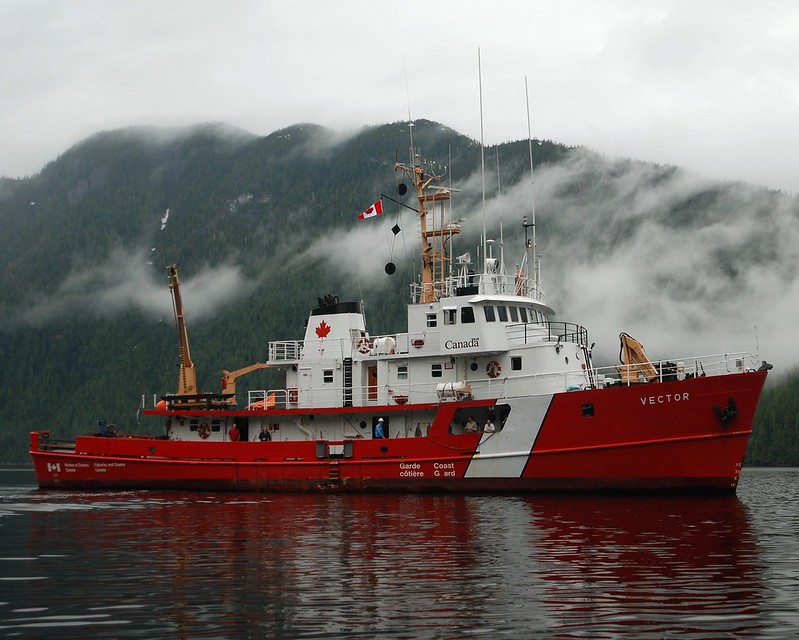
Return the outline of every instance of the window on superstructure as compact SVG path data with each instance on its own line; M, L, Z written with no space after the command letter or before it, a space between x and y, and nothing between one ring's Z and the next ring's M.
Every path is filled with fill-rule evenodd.
M397 380L408 380L408 369L407 365L399 365L397 368Z
M456 324L457 320L457 309L444 309L444 325L452 325Z
M519 310L520 318L521 322L527 323L528 321L527 311L525 307L520 307Z
M511 370L518 371L522 370L522 356L511 356Z
M429 314L428 313L426 317L427 321L427 327L436 327L437 325L437 315L433 313Z
M510 306L512 307L509 307L510 318L513 323L518 322L518 312L516 307Z
M431 367L431 377L435 378L439 378L443 376L442 365L440 364L432 364Z
M487 322L494 322L496 318L495 319L495 314L494 307L490 305L484 306L485 318Z
M500 305L497 307L499 320L502 322L507 322L508 320L507 308L503 305Z
M461 307L461 323L474 323L475 321L474 310L472 306Z
M221 428L221 420L217 419L213 419L211 422L211 431L214 432L220 432Z
M323 370L323 381L326 385L327 384L333 383L333 370Z

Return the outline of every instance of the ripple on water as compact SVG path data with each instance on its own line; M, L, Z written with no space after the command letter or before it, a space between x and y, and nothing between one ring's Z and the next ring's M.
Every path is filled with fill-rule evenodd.
M393 638L486 636L623 638L790 637L799 632L795 603L799 598L796 523L799 476L744 472L738 498L665 498L550 496L272 496L130 492L109 494L65 493L0 496L0 508L19 517L4 519L0 575L13 579L1 582L0 628L19 634L68 635L75 625L81 637L388 637Z

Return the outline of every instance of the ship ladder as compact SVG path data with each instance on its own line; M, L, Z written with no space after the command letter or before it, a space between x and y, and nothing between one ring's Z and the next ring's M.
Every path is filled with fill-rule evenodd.
M352 393L353 377L353 358L343 358L343 407L351 407L353 403Z
M338 482L340 478L339 467L339 462L336 460L331 460L329 466L329 480L333 481Z

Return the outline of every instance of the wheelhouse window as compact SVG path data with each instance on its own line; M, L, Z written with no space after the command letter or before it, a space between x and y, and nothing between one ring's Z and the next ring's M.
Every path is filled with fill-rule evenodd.
M333 370L323 370L323 381L325 384L329 384L333 383Z
M493 322L496 320L495 315L494 306L488 305L484 307L485 318L487 322Z
M445 325L452 325L456 324L457 320L457 308L446 308L443 310L444 322Z
M427 327L436 327L437 325L437 315L434 313L428 313L426 317L427 323Z
M507 322L508 320L507 308L503 305L500 305L497 307L498 315L500 322Z
M431 377L435 378L439 378L443 376L442 365L440 364L432 364L431 367Z
M520 318L522 322L527 323L528 321L527 311L525 307L520 307L519 310Z
M474 309L470 306L466 306L461 308L461 323L474 323L475 321Z
M509 309L510 318L513 323L518 322L519 318L518 317L518 312L516 307L511 306Z

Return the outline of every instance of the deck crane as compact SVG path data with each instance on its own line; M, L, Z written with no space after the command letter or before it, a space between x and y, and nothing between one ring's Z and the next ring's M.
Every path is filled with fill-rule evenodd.
M621 374L621 381L625 384L633 384L643 381L650 382L654 380L658 377L658 371L649 359L645 351L642 343L623 331L619 336L620 342L620 359L623 366L617 368Z
M237 405L235 380L239 377L256 370L270 367L265 363L255 363L234 371L222 370L223 376L221 382L222 395L229 396L227 400L228 405Z
M190 397L194 398L198 395L197 388L195 367L191 357L190 349L184 315L177 265L173 264L167 267L170 291L172 296L174 317L176 325L180 360L177 392L176 396Z
M266 363L257 363L232 371L223 370L223 375L221 385L221 393L205 393L197 391L196 372L190 350L184 314L180 283L177 266L174 264L167 267L169 286L173 302L173 308L177 333L180 360L177 393L171 394L165 398L169 403L184 406L212 407L219 408L236 405L235 380L239 377L255 370L269 367Z

